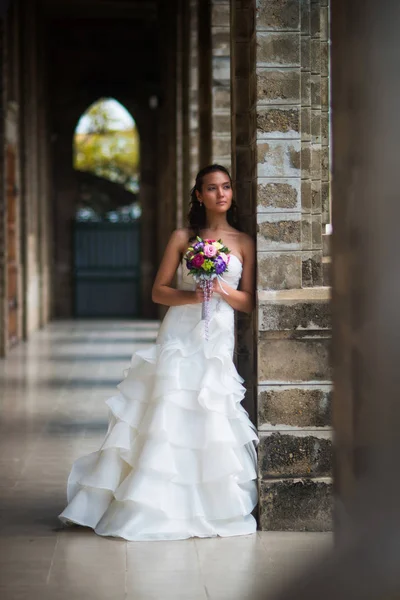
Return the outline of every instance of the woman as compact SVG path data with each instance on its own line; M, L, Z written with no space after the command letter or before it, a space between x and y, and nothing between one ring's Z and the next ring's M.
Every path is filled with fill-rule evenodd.
M251 513L257 502L255 445L258 437L241 403L245 389L232 361L234 346L234 310L251 313L254 303L254 245L252 239L235 229L236 214L230 175L223 166L212 165L199 172L192 192L188 228L174 232L168 244L153 286L153 301L170 307L163 322L155 346L135 354L125 380L118 386L119 394L107 401L111 414L108 432L100 450L76 461L68 481L68 505L60 517L64 521L92 527L98 535L122 537L128 540L164 540L249 534L255 531L256 523ZM196 235L223 241L230 251L229 267L221 280L214 279L208 340L204 335L204 322L201 318L204 295L185 267L179 290L170 286L191 240Z

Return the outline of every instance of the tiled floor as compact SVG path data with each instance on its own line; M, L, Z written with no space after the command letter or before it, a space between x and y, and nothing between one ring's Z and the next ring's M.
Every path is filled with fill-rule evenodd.
M141 599L190 600L253 599L272 596L272 590L283 585L305 564L318 558L331 545L331 536L326 534L301 534L260 532L253 536L227 539L209 539L172 542L135 543L99 538L89 530L78 528L63 529L56 516L64 508L66 479L74 459L97 448L106 428L107 410L103 401L113 394L134 349L154 341L157 324L146 322L69 322L55 324L35 335L29 343L18 346L7 360L0 363L0 599L5 600L106 600Z

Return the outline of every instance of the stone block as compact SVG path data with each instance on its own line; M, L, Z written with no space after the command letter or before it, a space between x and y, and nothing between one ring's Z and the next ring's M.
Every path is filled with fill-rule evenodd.
M301 250L310 250L312 247L312 225L311 216L307 214L303 214L301 221Z
M257 99L260 103L279 104L296 104L300 103L300 70L264 70L260 69L257 73Z
M308 290L301 290L301 297L284 300L284 292L278 295L276 301L265 302L261 301L259 305L259 331L265 331L324 330L331 330L331 306L329 300L315 300L311 298L304 297Z
M330 50L329 46L327 42L323 42L321 45L321 50L320 48L321 56L321 75L325 77L329 75Z
M255 29L255 25L254 12L252 8L245 7L241 9L237 9L236 20L236 39L239 41L249 41L254 34Z
M230 137L219 137L213 134L213 140L212 144L213 150L213 157L230 156L231 154L231 142Z
M300 6L300 21L301 33L304 35L310 35L311 31L310 9L310 5L307 0L299 2Z
M257 246L258 250L295 249L300 249L301 227L301 222L299 216L294 214L290 214L286 215L282 214L259 214L257 221Z
M301 109L301 121L300 125L301 135L301 141L311 141L311 112L310 108L306 107Z
M311 72L317 74L321 74L321 44L319 39L311 39Z
M319 2L314 3L312 2L310 6L310 33L313 38L320 38L321 29L320 6Z
M302 70L307 71L311 71L311 39L307 36L303 36L301 39L301 66Z
M318 74L312 74L310 80L311 88L311 105L316 108L320 108L321 104L321 76Z
M257 188L257 203L259 208L264 209L269 209L267 208L283 210L299 208L300 191L298 182L288 179L290 180L284 181L280 180L276 181L259 182Z
M328 42L329 38L329 9L330 8L321 6L320 9L320 15L321 37L321 41Z
M230 110L231 102L231 97L230 86L219 86L221 87L214 86L212 91L213 99L213 109L226 109Z
M333 495L332 483L328 480L283 480L279 481L263 481L260 486L259 510L260 514L260 525L262 530L281 531L331 531L333 526L332 518L333 506L332 493Z
M326 110L330 109L329 108L329 78L324 76L322 76L320 82L320 88L321 90L320 95L321 103L321 107L325 107Z
M301 183L301 208L303 212L311 212L312 195L311 180L303 179Z
M330 141L330 132L329 113L328 111L324 111L322 112L321 113L321 143L324 147L325 146L329 145Z
M322 237L322 243L323 257L329 257L331 254L331 240L332 236L329 234L323 234Z
M300 24L300 3L296 0L263 0L258 3L257 18L256 25L258 30L299 30Z
M230 32L229 28L222 28L212 27L212 52L213 56L230 56Z
M329 147L325 146L321 148L321 160L320 164L321 168L321 177L322 181L328 182L330 178L330 164Z
M212 61L212 71L213 85L217 86L225 84L230 87L230 58L225 56L213 56Z
M247 180L248 181L252 179L254 174L254 162L253 164L254 153L251 147L236 147L236 159L237 171L240 175L241 179Z
M230 133L231 129L231 119L230 115L214 114L213 117L213 134L224 133Z
M296 289L301 287L301 256L293 253L258 253L258 289L266 290Z
M235 80L235 90L236 110L236 114L249 114L249 108L251 105L250 99L251 87L251 79L242 77L236 77Z
M211 21L213 27L230 27L230 9L229 4L218 4L212 3L212 14Z
M311 111L311 132L312 142L315 143L321 143L321 112L319 109L315 109Z
M236 43L235 66L235 73L236 77L248 77L251 69L250 55L251 45L247 42Z
M258 369L259 373L259 383L278 382L285 383L289 382L293 383L300 382L309 383L315 381L331 381L330 355L330 335L321 332L317 334L313 332L304 333L300 332L291 332L286 338L282 337L275 338L268 332L260 332L259 339Z
M321 181L319 180L315 180L311 182L312 198L312 203L311 208L313 213L320 213L321 211Z
M320 435L312 434L294 435L287 432L283 433L268 433L260 436L260 443L258 449L259 470L262 475L263 479L290 478L315 477L327 477L331 476L332 454L332 442L324 434Z
M258 423L259 429L282 426L296 428L327 427L331 426L332 412L332 391L330 386L267 386L259 388L258 399Z
M331 222L330 217L330 185L329 181L323 182L322 180L321 185L321 205L322 211L323 223L326 224Z
M321 179L321 145L312 143L311 148L311 175L312 179Z
M288 33L259 33L257 36L257 65L262 66L276 67L283 66L300 66L300 35L297 33Z
M257 113L257 130L259 139L262 138L298 138L300 135L300 110L296 107L271 107L269 108L259 109Z
M322 250L322 224L321 215L316 215L312 217L312 245L313 249L317 249Z
M322 286L322 251L317 251L312 253L308 253L304 252L302 256L302 287L309 287Z
M281 140L269 140L268 142L261 140L257 143L257 155L258 176L265 177L293 177L300 176L300 155L301 145L300 141L294 140L287 141Z
M303 71L301 73L301 102L302 106L311 106L311 73Z
M301 142L301 174L302 178L311 178L311 146L310 142Z
M323 285L325 286L329 286L329 288L332 284L332 265L330 257L324 257L323 260L322 264L323 274Z

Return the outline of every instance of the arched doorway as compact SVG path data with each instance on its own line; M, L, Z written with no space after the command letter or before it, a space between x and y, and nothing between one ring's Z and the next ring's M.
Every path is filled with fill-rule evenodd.
M73 164L78 182L78 198L75 215L74 232L74 312L76 317L140 317L140 226L141 208L139 200L140 174L140 141L135 121L128 111L116 100L111 98L101 98L89 107L80 118L75 129L73 147Z

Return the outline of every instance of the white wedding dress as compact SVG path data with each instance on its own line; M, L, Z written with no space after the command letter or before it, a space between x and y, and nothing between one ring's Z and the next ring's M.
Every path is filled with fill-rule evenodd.
M232 361L234 346L234 310L224 301L222 292L212 297L208 342L204 338L204 323L201 319L201 304L170 307L163 322L155 345L134 355L125 379L118 386L119 393L107 401L110 412L110 421L107 434L99 451L80 458L74 463L68 482L68 505L59 517L63 522L74 523L93 528L98 535L119 537L128 540L173 540L194 537L230 536L254 533L257 524L251 514L257 502L256 453L257 433L241 403L245 389ZM228 270L224 275L225 282L236 288L241 277L242 263L232 254ZM184 267L182 289L194 289L193 280Z

